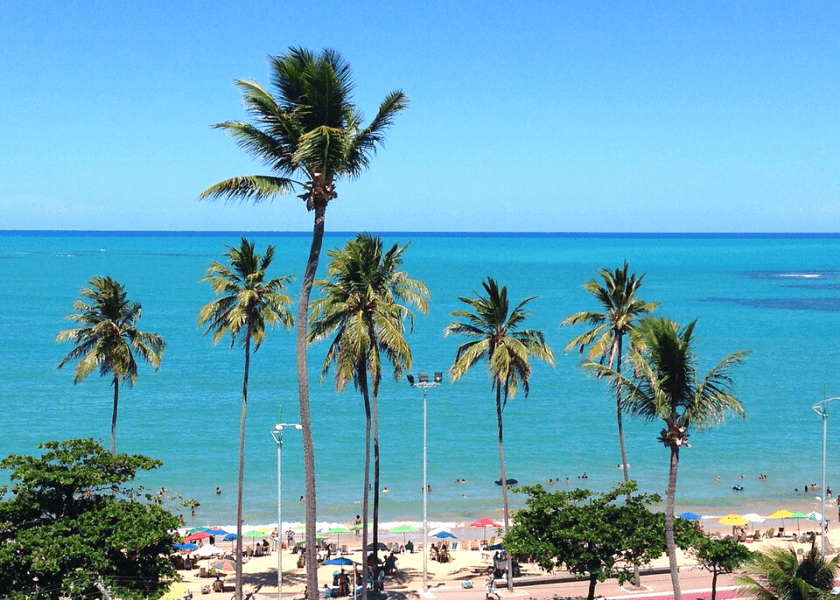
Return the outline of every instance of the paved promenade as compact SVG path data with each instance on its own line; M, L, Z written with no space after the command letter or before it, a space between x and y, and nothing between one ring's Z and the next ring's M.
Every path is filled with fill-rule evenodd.
M611 599L646 600L670 600L673 596L670 574L658 574L642 576L642 588L622 587L613 578L598 584L595 591L597 597ZM536 600L548 600L568 598L586 598L588 593L588 581L575 581L573 582L553 583L516 587L511 595L504 587L496 589L500 600L508 598L532 598ZM403 599L478 600L485 599L485 590L483 585L469 590L458 587L443 587L431 588L426 596L414 591L396 590L387 592L388 598L399 600ZM710 600L712 573L698 568L682 570L680 580L683 600ZM716 598L723 600L731 599L737 597L735 578L732 574L718 577Z

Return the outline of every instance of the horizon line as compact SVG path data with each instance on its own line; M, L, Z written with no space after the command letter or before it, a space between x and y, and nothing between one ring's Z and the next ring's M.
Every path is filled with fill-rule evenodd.
M632 237L717 238L747 238L751 237L782 238L788 237L797 238L821 238L840 237L840 232L679 232L657 231L637 232L553 231L435 231L375 230L341 230L324 232L324 237L354 235L362 231L383 236L456 237L592 237ZM270 230L159 230L53 229L0 229L0 235L37 235L148 236L218 236L237 235L266 236L270 235L295 237L311 235L311 230L276 231Z

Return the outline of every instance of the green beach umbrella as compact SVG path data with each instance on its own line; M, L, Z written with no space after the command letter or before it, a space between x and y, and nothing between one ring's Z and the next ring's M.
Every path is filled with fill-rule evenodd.
M352 533L352 531L346 527L340 525L333 527L329 528L328 533L337 535L337 544L340 544L340 535L343 533Z
M244 537L255 538L261 538L265 536L264 532L260 530L250 530L250 531L243 533L243 539ZM253 546L255 544L252 544L252 548Z
M797 519L797 530L799 533L800 529L800 519L804 518L807 519L808 515L800 511L796 511L792 513L791 513L789 518L793 518Z
M404 541L404 546L406 542L406 533L418 531L418 528L412 526L407 524L401 524L389 530L389 532L396 533L403 533Z

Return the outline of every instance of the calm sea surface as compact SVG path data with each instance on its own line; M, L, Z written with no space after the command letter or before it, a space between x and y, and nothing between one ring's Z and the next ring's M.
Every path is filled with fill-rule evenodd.
M748 416L692 436L693 446L681 453L677 506L717 515L727 510L769 512L779 507L818 509L814 493L802 493L803 485L821 481L822 424L810 406L823 398L840 395L840 236L520 235L387 234L385 242L411 242L404 264L410 275L425 282L432 292L431 311L418 319L410 337L416 370L447 370L459 340L441 336L450 314L489 275L506 285L514 301L532 295L530 325L543 330L557 355L557 368L536 364L528 399L518 393L505 410L505 445L508 476L527 484L556 479L602 491L622 478L613 401L606 386L580 373L578 354L561 352L576 331L558 324L570 313L598 307L580 287L602 267L617 268L625 258L634 272L647 274L639 296L661 302L659 313L683 322L697 318L697 353L704 370L732 351L750 349L754 352L736 374L736 389ZM208 285L199 282L211 260L221 260L226 244L238 244L238 234L102 233L0 233L0 400L2 404L0 455L35 452L36 443L89 435L108 444L112 399L108 379L93 375L74 387L72 367L58 372L55 366L72 345L53 342L82 286L94 275L110 275L125 284L130 297L143 303L142 329L162 333L169 345L159 373L142 366L136 386L120 393L117 450L159 457L165 465L142 479L151 488L167 487L167 502L190 522L234 523L238 432L243 352L225 341L216 346L196 328L197 310L213 297ZM465 379L429 390L429 519L454 523L500 512L494 401L486 369L480 364ZM364 431L363 401L351 387L336 393L332 379L318 380L325 344L310 347L311 401L315 441L319 520L349 522L361 508ZM277 451L270 433L281 407L284 422L298 417L293 332L274 330L253 358L248 419L245 522L251 525L276 521ZM382 520L420 520L422 503L422 392L386 377L380 395L382 466ZM627 439L631 473L644 491L665 493L668 451L656 442L658 423L628 422ZM284 520L303 520L303 471L300 433L287 429L283 449ZM272 274L302 274L309 246L309 235L254 233L261 253L269 242L278 246ZM840 492L840 419L828 419L828 484ZM177 495L202 502L195 520L169 496ZM331 234L325 238L324 250L341 246L350 234ZM829 412L840 415L840 401Z

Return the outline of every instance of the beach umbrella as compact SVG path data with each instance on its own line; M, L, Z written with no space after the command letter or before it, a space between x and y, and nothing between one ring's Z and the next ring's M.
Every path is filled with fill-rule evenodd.
M403 533L404 541L404 546L406 542L406 534L410 532L414 532L418 531L418 528L407 524L401 524L389 530L390 532L395 533Z
M819 521L821 522L823 518L822 514L816 511L811 512L807 514L807 519L814 521Z
M749 513L744 515L743 515L750 523L754 528L754 523L763 523L766 519L760 515L756 513Z
M193 552L193 555L202 558L207 558L216 555L223 555L225 551L223 549L211 544L209 544L199 548Z
M691 511L687 511L679 514L678 516L683 519L691 521L697 521L701 519L702 515Z
M250 531L243 533L243 538L247 537L252 538L252 542L253 542L255 538L261 538L265 537L263 531L259 530L250 530ZM252 543L252 547L255 545Z
M727 525L734 525L732 526L743 525L749 523L748 519L741 515L736 514L732 513L734 514L729 514L720 519L719 523Z
M808 515L800 511L796 511L791 513L789 518L793 518L797 519L797 530L800 531L800 519L804 518L808 518Z
M198 548L199 547L195 544L187 542L188 543L178 543L174 544L174 547L180 550L194 550Z
M330 527L327 532L331 534L336 534L337 538L337 544L340 544L340 535L343 533L352 533L351 530L341 525L337 525L339 526Z
M234 572L236 569L236 563L229 559L221 559L223 560L214 561L210 563L210 567L223 572Z
M429 537L434 537L440 539L449 538L458 539L455 535L449 531L443 528L436 530L429 534Z
M219 528L208 528L204 530L206 531L205 532L211 535L218 536L224 536L230 533L226 531Z
M784 519L788 518L792 515L791 511L784 509L780 509L766 517L769 519L782 519L782 524L781 529L784 529L785 524L784 523Z
M230 534L226 534L223 538L223 541L231 541L236 540L238 536L237 535L236 533L228 533Z
M346 557L335 557L337 558L332 558L321 563L323 565L336 565L349 566L354 564L354 561Z
M196 531L185 538L185 542L190 542L198 540L203 539L209 538L211 534L204 531Z
M490 526L491 527L500 528L501 525L486 517L484 517L469 524L469 526L474 527L483 527L483 533L482 537L486 539L486 527Z

